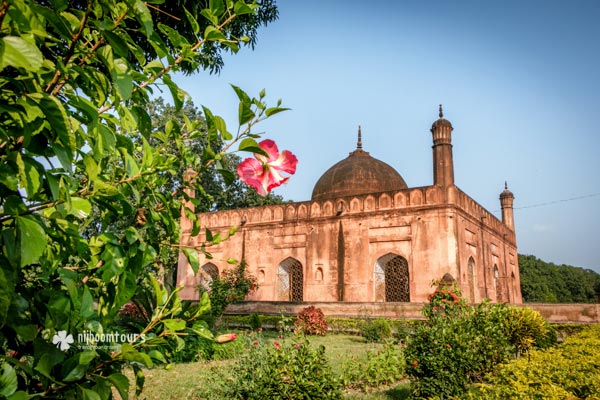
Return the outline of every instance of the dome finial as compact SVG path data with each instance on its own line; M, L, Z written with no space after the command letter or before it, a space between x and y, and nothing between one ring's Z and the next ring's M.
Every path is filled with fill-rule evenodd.
M505 181L505 190L508 190L507 183L507 181Z
M442 104L440 104L439 107L439 117L440 119L443 118L443 111Z
M357 149L362 149L362 142L361 131L361 127L359 124L358 129L358 136L357 145Z

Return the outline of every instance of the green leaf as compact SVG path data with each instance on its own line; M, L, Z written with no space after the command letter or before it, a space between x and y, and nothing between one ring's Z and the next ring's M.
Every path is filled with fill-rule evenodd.
M133 89L133 78L130 72L128 62L123 58L114 59L113 63L110 69L110 73L118 93L120 97L124 100L128 100L131 96Z
M38 191L42 182L40 174L36 167L40 164L35 161L26 157L22 157L20 153L17 152L15 161L19 171L19 179L21 187L24 188L27 193L27 198L32 198Z
M81 390L81 396L82 400L102 400L100 396L96 391L80 386L77 388Z
M164 323L165 327L167 330L172 332L173 333L180 331L186 328L186 321L181 319L166 319L162 321Z
M0 268L0 327L4 326L8 316L8 311L10 307L11 301L15 291L16 281L16 272L14 266L9 264ZM7 230L3 232L3 238L9 236L10 232ZM6 240L4 240L4 245L9 245Z
M104 37L108 42L111 46L116 54L120 57L124 57L124 58L128 57L129 53L129 48L125 40L124 41L121 37L109 30L104 30L102 33Z
M129 379L124 375L120 373L115 373L108 376L108 379L118 391L122 399L128 399L129 385Z
M62 369L63 373L68 372L63 379L66 382L70 382L75 381L81 379L89 368L90 363L99 355L93 350L86 350L81 352L66 360L63 365Z
M142 137L143 149L142 163L141 166L143 169L150 168L153 164L154 159L153 156L153 150L148 141L145 137Z
M16 36L5 36L0 39L0 70L3 70L5 67L10 66L17 68L23 68L30 71L35 72L39 71L42 65L44 59L42 54L35 44L20 37Z
M0 376L0 396L6 397L10 396L15 393L18 387L17 376L15 371L13 367L7 363L2 363L2 373Z
M184 103L185 98L188 94L183 90L176 84L172 81L171 77L167 74L162 76L162 81L166 84L170 91L177 111L181 110Z
M135 15L137 19L143 27L147 37L150 38L153 32L153 23L152 16L149 10L145 4L142 0L135 0L133 6L133 10Z
M15 218L16 222L17 234L18 250L20 257L20 266L23 267L30 264L37 263L39 259L46 247L47 241L47 237L43 225L34 217L30 215L18 216Z
M64 358L64 354L56 349L56 351L46 352L42 354L38 363L34 369L39 372L44 376L49 378L53 380L55 379L52 375L52 369L57 365L63 362Z
M14 166L9 164L3 163L0 167L0 184L6 186L9 190L16 191L18 190L18 180L16 171L14 170Z
M255 114L251 109L249 105L243 102L240 102L239 105L238 113L239 123L241 125L245 124L252 120L255 116Z
M121 149L123 150L121 151L127 175L130 178L139 175L140 171L136 161L125 149Z
M227 40L226 36L219 30L210 24L205 30L204 35L204 39L208 41L216 41Z
M209 3L209 8L214 15L219 16L223 14L225 10L225 8L224 4L222 0L210 0Z
M132 367L134 371L135 375L135 381L136 387L135 394L135 398L138 398L142 392L145 380L145 376L142 369L137 365L133 364Z
M192 28L194 33L198 34L200 28L198 23L194 16L186 9L184 7L184 11L187 18Z
M68 213L80 219L84 219L88 217L92 210L91 203L86 199L81 198L77 197L71 197L71 207Z
M269 117L278 113L285 111L290 110L290 108L277 107L273 107L271 108L267 108L265 111L266 116Z
M183 248L182 251L186 257L195 275L198 273L199 265L199 258L198 253L195 249L187 248Z
M81 317L84 319L89 319L96 315L94 308L94 300L89 289L85 286L84 286L82 295L81 299L81 303L79 312Z
M218 16L213 13L210 9L204 9L199 13L203 16L212 24L216 26L217 25L219 24L219 20Z
M128 343L123 343L121 346L121 357L125 360L132 362L136 362L141 364L147 368L152 368L153 364L149 356L134 349L132 345Z
M255 13L254 8L243 1L241 0L240 0L235 3L234 8L234 13L237 15L251 14Z
M252 153L264 155L264 156L268 157L268 155L263 149L259 147L258 143L253 139L249 138L244 138L240 143L238 149L240 151L252 152Z

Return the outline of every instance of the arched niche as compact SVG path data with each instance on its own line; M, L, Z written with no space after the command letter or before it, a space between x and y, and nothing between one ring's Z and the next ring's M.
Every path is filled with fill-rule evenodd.
M403 192L399 192L394 195L394 202L396 207L400 207L408 205L407 204L407 197L405 193Z
M385 193L379 197L379 209L390 209L392 206L392 200L391 196Z
M362 206L361 201L357 198L353 198L350 203L350 211L353 212L358 212L362 211Z

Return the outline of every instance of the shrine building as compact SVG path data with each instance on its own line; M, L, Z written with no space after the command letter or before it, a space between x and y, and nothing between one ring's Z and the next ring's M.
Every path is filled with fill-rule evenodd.
M259 288L247 299L252 301L309 302L425 302L432 291L432 280L455 280L468 302L477 303L488 297L494 302L522 303L513 213L513 194L505 186L499 197L503 219L498 219L455 185L452 149L452 124L444 118L441 106L438 118L432 125L433 148L433 185L409 188L400 174L389 165L373 157L363 149L359 127L356 149L326 171L315 184L310 200L284 204L198 214L201 224L212 231L227 233L232 226L240 227L234 236L209 249L214 258L208 259L200 253L200 271L195 276L185 256L180 254L177 274L178 286L184 286L180 294L183 299L198 300L197 285L206 285L219 274L231 267L227 262L228 257L246 261L250 273L258 278ZM191 238L191 222L182 216L182 245L199 247L206 238L202 234Z

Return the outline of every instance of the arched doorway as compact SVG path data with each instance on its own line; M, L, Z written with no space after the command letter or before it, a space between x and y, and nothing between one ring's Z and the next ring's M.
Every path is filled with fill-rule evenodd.
M278 301L288 301L299 302L303 301L303 273L302 264L296 259L289 257L280 263L278 268L277 285L277 297Z
M470 303L475 303L475 291L476 283L475 266L475 262L473 258L474 257L470 257L468 261L468 277L469 295L469 299Z
M389 253L376 260L374 272L374 283L375 301L380 302L410 302L410 287L408 263L406 259L396 254Z
M211 287L213 280L217 279L219 275L218 269L216 265L212 263L208 263L203 265L200 271L200 285L204 290L209 291Z

